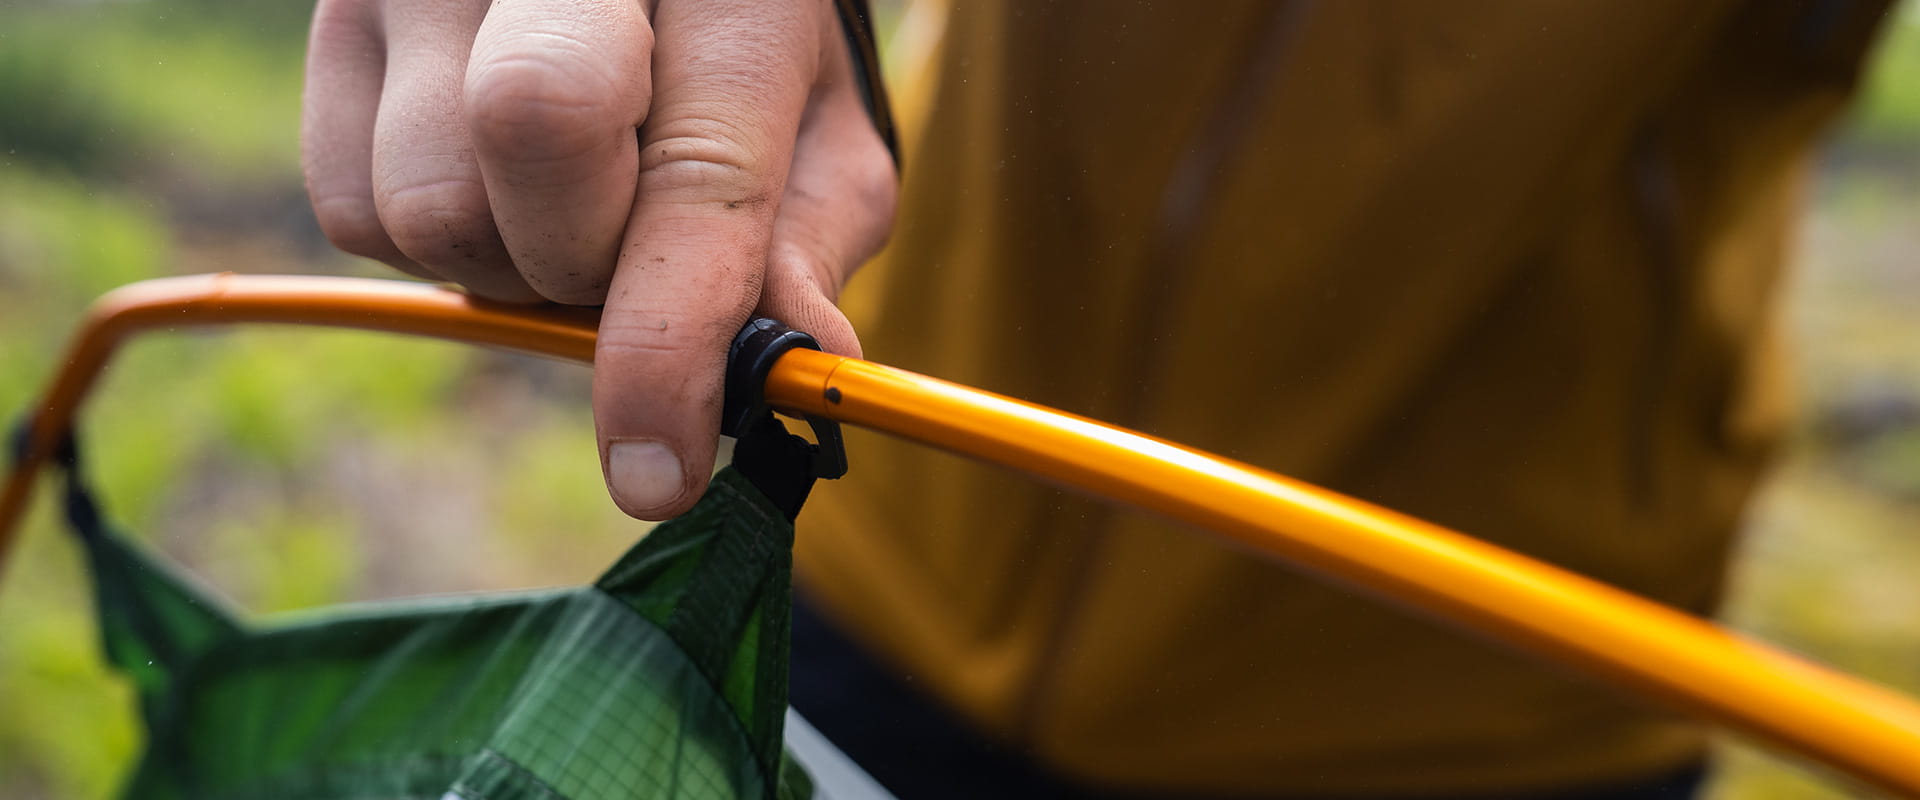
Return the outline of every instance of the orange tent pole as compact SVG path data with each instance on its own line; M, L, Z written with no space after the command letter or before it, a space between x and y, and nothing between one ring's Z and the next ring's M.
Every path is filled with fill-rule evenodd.
M1920 797L1920 706L1911 697L1841 674L1726 630L1706 620L1540 561L1378 506L1198 450L1031 404L869 362L798 349L784 356L770 375L764 392L774 407L866 427L1018 470L1042 479L1202 528L1270 558L1339 580L1392 603L1562 664L1804 755L1904 796Z
M1758 737L1896 793L1920 798L1920 702L1740 637L1693 616L1447 529L1258 469L1105 424L877 364L808 350L793 350L780 359L764 387L769 403L789 413L831 417L1004 466L1204 528L1271 558L1331 576L1407 608L1450 622ZM498 306L420 284L333 278L219 276L164 279L131 285L102 298L89 315L65 365L42 404L25 454L0 495L0 557L30 493L31 481L116 345L142 329L247 322L288 322L395 331L480 343L580 361L592 359L592 314Z
M76 413L118 347L136 334L150 330L246 323L285 323L396 332L518 350L591 364L598 312L567 308L532 308L492 303L426 284L399 281L303 276L243 276L224 273L149 280L127 285L104 295L90 307L52 384L35 410L23 453L0 490L0 570L4 568L11 541L28 504L38 472L53 455L60 433L69 429Z

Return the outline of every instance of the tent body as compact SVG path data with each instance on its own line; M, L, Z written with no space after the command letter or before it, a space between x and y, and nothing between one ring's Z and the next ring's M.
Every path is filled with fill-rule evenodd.
M432 600L344 609L304 623L258 628L243 624L170 568L106 528L83 487L69 491L69 513L89 553L108 658L137 685L149 744L126 792L137 798L464 799L809 797L811 781L783 749L790 614L791 521L746 478L729 467L694 510L650 532L593 585L556 592Z

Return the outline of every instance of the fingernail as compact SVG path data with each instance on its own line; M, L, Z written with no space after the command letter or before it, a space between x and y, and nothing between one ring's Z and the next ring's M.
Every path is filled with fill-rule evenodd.
M679 459L669 447L657 440L618 440L610 443L608 453L611 490L622 507L636 512L659 508L677 499L683 490L683 469Z

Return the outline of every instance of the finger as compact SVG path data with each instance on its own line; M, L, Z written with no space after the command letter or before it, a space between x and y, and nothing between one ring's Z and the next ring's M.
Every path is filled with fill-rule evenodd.
M504 301L529 302L539 299L514 269L494 224L461 109L466 57L486 9L485 2L459 3L387 3L388 68L375 124L372 163L373 189L379 220L398 249L410 259L480 295Z
M806 94L815 74L819 33L811 6L755 0L663 0L655 17L654 98L642 131L638 195L600 329L594 384L594 405L609 488L618 506L636 516L657 520L684 511L701 495L714 455L726 347L759 296L773 226Z
M652 33L642 8L629 0L499 0L481 26L464 80L467 121L496 227L515 266L528 285L547 299L572 304L604 303L635 192L638 158L635 131L647 110Z
M386 62L374 11L365 0L322 0L316 7L309 43L301 122L302 164L312 207L322 231L335 246L348 253L382 261L404 271L430 279L433 275L403 255L390 239L378 219L372 189L372 140Z
M851 81L842 79L816 90L816 99L803 119L770 250L766 281L756 314L778 320L814 336L827 351L859 358L862 350L852 327L835 304L840 289L858 267L882 248L890 229L899 185L892 157L869 118ZM837 66L829 62L827 74L846 77L843 53Z

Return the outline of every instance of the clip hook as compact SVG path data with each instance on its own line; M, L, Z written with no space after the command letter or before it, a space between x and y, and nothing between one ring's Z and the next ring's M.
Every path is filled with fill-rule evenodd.
M721 430L723 435L739 438L748 433L761 418L771 416L772 410L763 397L765 381L780 356L795 348L821 349L814 338L772 319L755 317L747 322L730 346L724 393ZM811 455L810 475L815 478L836 479L845 475L848 469L846 452L839 424L831 419L807 416L806 421L813 431L817 444L807 446Z

